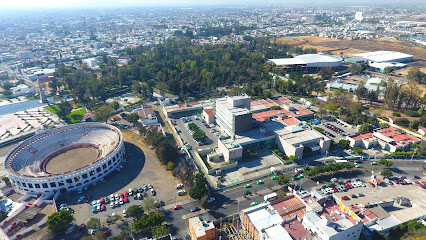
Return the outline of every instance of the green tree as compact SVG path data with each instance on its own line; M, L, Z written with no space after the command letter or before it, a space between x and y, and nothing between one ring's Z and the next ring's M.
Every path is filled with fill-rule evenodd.
M175 168L175 163L171 161L170 161L167 163L166 170L171 171L173 171Z
M207 209L209 205L208 200L208 196L207 194L203 196L202 196L200 200L200 204L202 208L203 207L205 209Z
M75 219L74 218L70 211L61 211L53 213L49 217L48 215L47 225L48 229L52 230L55 235L58 236L62 236L70 226L71 222Z
M348 140L342 139L338 141L340 142L338 143L340 146L341 147L344 149L348 149L349 148L349 144L350 142Z
M323 80L327 80L330 79L334 71L333 72L333 68L329 67L325 67L327 68L321 68L321 69L318 73L318 74Z
M371 124L365 123L363 124L359 127L358 132L358 133L362 134L361 133L371 132L373 130L373 126Z
M127 115L126 120L134 125L137 123L140 117L139 116L137 113L131 113Z
M156 226L152 228L151 233L154 238L157 238L168 235L171 233L171 229L168 227L164 225L160 225L162 226Z
M381 173L382 176L387 177L392 177L393 175L392 171L389 169L384 169Z
M94 117L97 122L105 122L110 117L112 112L112 108L107 105L102 105L101 107L97 108L94 109Z
M349 67L349 71L354 74L354 73L358 73L364 70L363 69L363 68L361 64L351 64Z
M290 157L289 155L289 160L294 162L298 160L298 158L292 155Z
M154 200L150 197L146 197L142 202L142 206L144 211L146 212L150 212L151 210L155 209L155 207Z
M101 225L100 219L96 217L91 217L86 224L87 228L90 229L99 229Z
M409 127L415 130L417 130L420 124L420 121L418 120L413 120L413 121L409 123Z
M93 235L95 236L93 236L95 240L104 240L108 238L105 236L103 231L98 231Z
M391 167L393 165L393 161L388 160L384 158L383 158L379 160L379 164L381 164L385 166L386 167Z
M277 197L280 199L286 196L286 192L280 189L280 190L277 191Z
M410 221L407 225L408 232L409 231L416 231L424 229L426 229L426 226L419 222L415 221Z
M202 173L198 173L195 177L195 181L193 187L190 189L189 194L192 198L199 200L205 195L207 195L207 189L206 187L208 183Z
M383 72L384 74L388 74L394 71L394 68L389 66L385 67Z
M119 106L120 107L118 102L116 101L112 101L114 102L111 102L108 106L114 110L118 110Z
M131 206L127 209L127 213L129 217L134 217L132 218L138 219L142 216L144 211L143 212L143 208L142 208L137 205L133 205Z
M393 122L396 122L394 123L403 127L408 127L410 122L407 118L398 118Z
M175 147L170 144L171 143L165 142L167 143L162 143L159 145L157 145L156 151L156 155L160 162L164 165L168 164L169 161L172 161L176 159L177 157L177 151Z
M286 185L290 183L290 177L286 175L279 175L276 179L277 184L282 185L280 186Z
M358 147L354 147L353 150L355 153L360 154L363 152L362 148Z

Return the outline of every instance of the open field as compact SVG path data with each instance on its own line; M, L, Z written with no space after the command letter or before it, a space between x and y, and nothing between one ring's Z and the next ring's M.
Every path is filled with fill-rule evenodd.
M334 39L309 36L299 36L301 37L275 39L276 41L283 44L296 45L304 47L313 47L320 51L330 51L334 54L342 53L347 55L371 51L387 50L388 51L397 51L413 55L414 57L414 62L408 63L408 67L419 67L424 72L426 72L426 49L421 47L413 46L409 43L408 43L393 39L381 38L357 40L350 40ZM408 68L396 72L405 75L410 68Z

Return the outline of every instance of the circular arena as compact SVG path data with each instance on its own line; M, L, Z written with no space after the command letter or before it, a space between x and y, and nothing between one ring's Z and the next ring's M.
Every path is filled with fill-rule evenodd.
M97 123L79 123L56 128L42 132L24 141L14 148L7 156L4 165L10 180L16 189L25 192L37 194L58 191L62 192L76 190L99 180L117 168L124 157L125 152L123 138L121 132L118 128L107 124Z

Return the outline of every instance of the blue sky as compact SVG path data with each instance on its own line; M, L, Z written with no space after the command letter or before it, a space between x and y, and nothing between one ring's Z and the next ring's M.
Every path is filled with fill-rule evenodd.
M399 3L402 4L409 4L421 6L425 6L425 1L421 0L373 0L375 1L367 0L1 0L0 9L6 9L13 8L17 9L28 8L69 8L102 7L116 7L139 6L173 6L218 5L239 5L243 6L252 5L284 5L288 4L295 5L306 5L306 6L331 4L348 5L379 4L390 4L395 5Z

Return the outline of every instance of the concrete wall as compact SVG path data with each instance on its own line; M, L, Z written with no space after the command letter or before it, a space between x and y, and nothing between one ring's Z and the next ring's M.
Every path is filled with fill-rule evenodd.
M321 153L324 153L329 150L331 143L331 139L325 139L327 140L321 139L319 143L319 145L321 148Z
M228 162L231 160L233 160L237 161L242 159L243 152L243 148L242 147L236 148L228 149L223 142L219 139L218 142L218 149L223 155L225 161Z
M234 132L236 134L250 130L252 128L251 124L252 120L252 114L250 113L248 114L236 116L235 117L233 124Z

